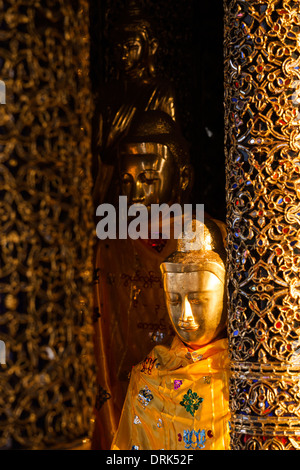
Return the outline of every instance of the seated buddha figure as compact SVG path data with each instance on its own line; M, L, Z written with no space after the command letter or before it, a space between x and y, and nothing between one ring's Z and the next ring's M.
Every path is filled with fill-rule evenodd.
M161 267L167 308L173 328L176 334L170 345L156 345L147 357L132 369L130 382L118 429L112 445L112 450L202 450L229 450L229 395L228 380L229 370L228 347L226 336L225 268L224 261L225 256L221 231L212 219L195 223L201 235L196 235L191 243L183 236L178 243L177 251L168 257Z
M94 307L95 353L98 370L97 375L98 391L96 399L93 449L110 449L112 439L117 428L129 381L128 376L133 365L139 363L151 350L155 344L162 344L168 341L174 334L167 312L159 264L176 249L176 241L173 237L153 239L149 237L135 239L128 236L123 238L97 240L95 251ZM168 114L158 111L149 111L144 113L133 124L130 132L121 145L118 154L118 168L120 181L121 195L126 196L129 205L139 203L147 207L154 203L170 205L174 203L181 204L190 185L192 172L189 162L189 155L176 124Z

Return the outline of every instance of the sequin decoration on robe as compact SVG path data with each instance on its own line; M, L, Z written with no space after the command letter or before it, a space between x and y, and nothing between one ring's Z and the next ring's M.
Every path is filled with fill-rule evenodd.
M131 378L118 429L112 445L112 450L161 450L229 450L229 390L228 386L229 370L228 347L227 339L218 340L195 351L189 351L176 335L170 347L162 345L156 346L145 360L132 369Z

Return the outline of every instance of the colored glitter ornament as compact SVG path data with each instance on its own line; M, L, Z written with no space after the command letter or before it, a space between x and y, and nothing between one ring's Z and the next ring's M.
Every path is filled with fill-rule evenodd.
M205 446L206 439L205 435L205 431L204 429L202 430L197 430L199 431L191 430L184 430L183 437L183 439L185 443L185 448L188 449L203 449Z
M157 358L155 358L147 357L142 363L142 365L141 372L146 373L150 375L154 366L154 365L157 360Z
M140 390L137 398L140 403L142 404L143 408L144 408L149 405L149 404L153 398L153 396L151 392L148 387L144 387L146 388Z
M174 380L174 390L178 390L182 384L184 382L181 380Z
M189 412L193 417L196 410L197 411L199 407L199 405L203 402L203 398L198 396L198 394L190 389L189 389L187 393L183 396L183 400L179 403L187 410L185 411Z
M192 352L188 351L185 357L188 359L194 361L192 362L196 362L202 359L203 357L204 356L200 354L196 351L194 351Z
M134 424L141 424L141 422L138 416L136 415L134 419Z

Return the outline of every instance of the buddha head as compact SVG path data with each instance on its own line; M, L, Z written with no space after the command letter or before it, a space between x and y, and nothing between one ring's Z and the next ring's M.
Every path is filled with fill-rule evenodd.
M133 123L127 136L120 145L118 153L120 185L121 184L121 194L127 196L128 204L143 204L149 209L152 204L172 204L176 202L182 202L192 184L192 169L189 163L189 155L186 143L182 137L176 123L166 113L159 111L148 111L138 115L137 119Z
M222 237L219 227L214 221L207 219L203 222L193 220L194 239L187 241L189 234L184 234L178 242L177 251L170 256L161 266L167 308L171 322L176 333L182 341L191 349L197 349L208 344L225 335L227 314L226 309L225 280L225 251Z
M150 75L154 75L154 57L158 48L158 44L149 21L137 5L135 1L130 0L114 25L113 36L114 45L113 50L116 63L120 72L132 77L140 77L145 74Z

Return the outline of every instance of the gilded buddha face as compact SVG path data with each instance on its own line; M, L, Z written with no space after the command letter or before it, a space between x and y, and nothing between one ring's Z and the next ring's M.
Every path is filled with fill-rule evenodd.
M145 46L144 42L141 37L137 34L129 34L121 36L115 47L115 56L118 64L121 70L125 72L129 72L140 66L141 61L142 62L145 51Z
M170 151L166 145L148 142L146 143L135 143L122 146L120 162L120 172L121 188L122 194L127 196L128 205L139 203L145 205L149 209L152 204L160 204L164 203L171 204L174 202L179 179L178 176L177 166Z
M224 279L204 267L199 269L183 272L177 271L175 264L174 269L164 272L163 278L166 303L171 322L173 327L180 339L192 349L196 349L209 343L216 339L225 328L226 321L224 305Z

